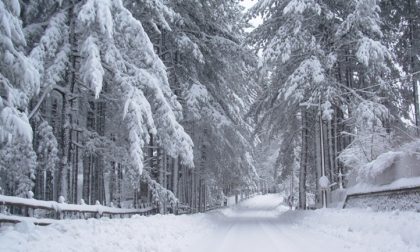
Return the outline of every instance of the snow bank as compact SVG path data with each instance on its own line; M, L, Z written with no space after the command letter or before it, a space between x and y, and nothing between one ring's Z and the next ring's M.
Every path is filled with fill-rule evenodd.
M152 252L252 251L286 251L290 252L305 251L332 251L377 252L393 251L416 252L420 251L420 214L413 212L375 212L371 210L351 209L340 210L334 209L326 209L311 211L289 211L281 202L283 198L279 195L262 195L245 201L230 209L218 210L203 214L175 216L171 215L157 215L149 217L136 216L130 219L100 219L59 221L46 227L39 227L27 222L0 228L0 251L129 251ZM222 215L228 210L232 211L232 217ZM264 212L264 215L245 216L248 214Z
M235 197L236 196L231 196L227 197L227 202L228 206L234 206L236 204Z
M420 177L414 177L410 178L402 178L386 185L375 185L364 183L360 183L345 190L345 193L342 198L344 201L336 202L338 207L355 208L371 208L376 211L392 211L397 209L407 211L420 211ZM331 195L338 194L341 192L337 191Z
M123 251L158 252L166 252L185 251L188 247L191 240L200 235L205 234L205 228L211 226L205 214L199 214L190 216L158 215L147 217L134 216L132 219L107 219L71 220L61 221L46 227L35 226L31 223L25 222L12 226L0 227L0 251L40 251L44 252L51 251Z
M365 183L359 183L352 187L347 189L347 195L352 194L367 193L384 191L391 190L396 190L405 188L409 188L420 187L420 177L415 177L411 178L402 178L395 181L390 184L381 186L373 185Z
M400 147L396 150L383 153L374 160L364 165L359 169L357 182L369 184L388 184L395 180L405 177L409 177L420 176L420 171L415 167L418 167L418 161L420 161L420 140L417 140L404 145Z
M268 194L264 195L260 195L256 197L251 198L240 203L239 206L242 208L252 208L254 209L263 207L264 208L272 208L276 207L282 203L283 202L283 198L281 195L277 194Z
M222 217L232 218L234 219L249 218L265 218L263 219L272 218L272 219L276 218L288 208L282 205L283 201L283 197L278 194L269 194L265 195L259 195L255 197L245 200L241 202L237 205L233 207L219 210L223 220L227 220Z
M288 212L281 216L282 222L292 224L289 229L298 230L302 230L302 232L311 232L337 238L352 245L348 251L364 251L375 252L393 251L416 252L420 251L420 224L420 214L413 212L375 212L370 210L352 209L339 210L337 209L323 209L314 211L300 211ZM329 244L325 244L327 249ZM356 250L353 248L361 248Z
M376 160L375 160L363 166L364 167L360 170L360 174L364 180L374 179L376 177L380 174L381 174L387 169L391 167L394 163L394 162L404 153L399 151L395 152L396 151L392 151L381 154Z

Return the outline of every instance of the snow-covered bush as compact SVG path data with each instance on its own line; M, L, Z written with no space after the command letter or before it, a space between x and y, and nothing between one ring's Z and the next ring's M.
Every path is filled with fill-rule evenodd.
M406 159L414 157L415 159L420 160L420 140L415 140L417 141L410 142L395 150L386 152L381 154L375 159L363 165L358 169L357 176L357 181L369 184L377 178L381 176L387 170L393 168L398 169L396 162L401 159ZM409 176L409 174L404 174L401 176Z

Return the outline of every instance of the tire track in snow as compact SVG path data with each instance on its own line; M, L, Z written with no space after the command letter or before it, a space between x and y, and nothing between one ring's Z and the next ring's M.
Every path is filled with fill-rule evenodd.
M195 248L192 252L204 251L213 252L303 252L311 251L316 252L334 251L357 252L367 252L366 248L362 248L359 244L355 244L351 243L345 239L341 239L333 235L315 231L304 225L296 221L296 215L286 211L283 213L279 212L279 206L271 200L267 202L258 199L246 202L246 204L236 206L234 209L228 209L219 211L213 216L213 220L216 225L213 231L201 242L199 247L204 249Z
M293 243L288 240L283 239L282 238L282 233L278 232L272 232L268 227L274 224L270 223L259 223L261 229L271 241L276 251L286 251L290 252L299 251ZM282 240L279 243L279 239L282 239Z
M309 250L313 252L338 251L342 251L367 252L370 251L357 245L331 235L326 235L325 233L315 232L312 230L294 225L278 223L273 223L264 226L268 235L272 237L276 234L275 236L281 239L282 244L291 244L294 249L289 251L307 251ZM275 240L279 242L281 240Z
M217 251L220 252L234 251L249 252L257 251L272 252L278 252L279 248L273 241L270 237L266 235L265 231L261 227L261 223L255 219L254 221L246 222L244 223L240 221L234 223L228 233L225 234L223 241Z

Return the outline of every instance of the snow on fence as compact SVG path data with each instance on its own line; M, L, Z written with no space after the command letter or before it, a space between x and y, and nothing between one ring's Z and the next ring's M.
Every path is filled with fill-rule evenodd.
M378 211L407 210L411 210L420 212L420 186L410 186L412 187L398 188L385 188L381 190L375 190L364 192L356 192L348 194L345 199L343 206L343 208L364 208L369 207L373 209Z
M47 225L52 223L56 220L67 219L85 219L91 217L99 218L104 217L108 217L112 218L119 217L119 218L130 217L133 215L149 215L157 213L157 209L151 206L149 206L139 209L127 209L117 208L100 205L98 201L96 205L88 205L82 204L78 205L65 203L63 198L60 197L59 202L38 200L30 198L22 198L10 196L0 195L0 223L17 223L23 221L29 221L39 225ZM36 211L43 211L42 215L46 215L46 218L36 218ZM12 209L13 215L7 214L7 209L8 207ZM16 216L15 212L19 212L20 214Z

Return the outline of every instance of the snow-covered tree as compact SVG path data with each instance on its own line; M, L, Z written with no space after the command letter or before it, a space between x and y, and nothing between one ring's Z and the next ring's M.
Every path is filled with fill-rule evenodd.
M0 68L0 88L1 92L0 101L0 143L15 141L26 141L30 143L32 139L32 130L29 124L27 111L28 103L32 96L39 92L40 84L39 73L35 68L32 61L25 53L26 40L22 28L22 23L19 17L21 10L19 0L0 1L1 28L0 31L0 55L1 59Z
M246 188L254 184L253 180L257 179L253 165L253 158L249 158L246 153L252 153L251 126L243 118L255 96L255 79L253 75L256 64L255 56L243 44L243 31L244 25L237 14L242 11L237 1L207 1L199 4L195 1L181 1L172 3L173 8L181 17L183 22L175 28L174 39L179 57L175 66L176 79L183 92L185 99L184 109L185 113L185 125L191 131L196 144L196 163L200 165L201 172L207 179L214 178L219 188L240 187Z
M305 178L307 174L324 175L321 166L325 166L326 174L333 181L338 181L343 173L343 164L348 164L344 159L351 156L344 153L363 153L366 147L372 155L368 160L385 151L390 144L389 130L387 126L391 118L385 98L393 92L395 87L387 82L390 77L392 56L382 39L380 10L378 1L299 1L295 0L285 1L271 1L259 1L249 12L250 17L260 15L264 18L264 23L252 32L249 39L257 50L262 50L263 60L260 70L262 74L268 74L270 83L264 86L263 92L253 107L253 111L259 122L257 129L268 128L271 134L289 132L288 126L296 125L295 120L300 120L302 133L300 139L301 150L300 167L300 207L305 208L304 192L307 182ZM315 153L316 163L308 164L307 160L311 157L311 153ZM317 180L315 175L310 184L317 186ZM342 163L336 161L340 151ZM289 151L289 155L294 156L293 152ZM367 122L371 126L365 128ZM356 146L356 141L362 144Z
M246 158L246 153L252 153L252 145L249 140L251 128L242 118L256 94L252 75L256 60L250 50L242 46L243 38L242 29L244 25L237 13L241 12L238 1L208 1L204 3L193 1L153 1L154 4L139 4L135 1L125 1L127 5L134 9L135 16L145 24L145 28L154 45L156 51L169 70L169 82L183 107L184 117L182 123L191 136L194 142L194 157L195 169L192 174L180 167L174 173L191 174L193 182L197 187L198 192L188 199L184 197L189 187L182 180L178 194L194 208L201 208L205 203L200 200L220 196L220 189L232 187L229 183L235 183L237 187L246 187L254 183L251 178L256 178L253 169L253 158ZM153 13L162 9L164 21L157 16L150 17L149 13ZM208 198L200 191L215 192ZM178 188L176 178L173 187ZM202 206L194 206L199 200Z
M0 183L2 187L8 195L17 195L25 197L28 191L32 189L36 165L36 155L32 148L31 142L24 140L20 140L7 143L0 150L0 170L1 178Z
M182 165L193 167L193 142L179 122L182 118L182 108L169 85L166 68L155 52L153 46L140 21L134 18L122 1L91 0L83 1L72 1L38 0L34 1L8 1L0 3L3 19L2 54L8 63L1 67L2 95L0 105L2 118L1 127L2 145L14 135L25 137L30 148L32 137L38 157L40 177L44 171L52 172L54 199L63 194L66 199L76 202L81 197L89 197L90 202L104 201L104 179L112 163L125 166L124 170L134 170L139 184L147 153L143 152L151 138L169 155L180 160ZM156 11L159 22L163 22L167 7L159 5ZM92 188L83 191L88 195L78 195L79 187ZM81 185L79 177L82 173L88 176L82 180L85 185ZM153 2L146 1L148 6L153 9ZM122 154L124 149L129 155ZM42 179L37 177L37 184ZM35 131L33 135L31 125Z
M36 163L36 157L32 147L32 142L33 132L28 117L28 105L31 98L39 92L40 86L40 79L39 74L32 61L25 53L26 41L22 27L22 23L19 17L21 10L19 1L0 1L0 14L1 18L0 23L0 85L0 173L4 174L1 178L0 182L8 194L12 194L25 195L27 191L31 189L33 176Z
M159 142L169 155L176 157L180 156L186 165L192 165L192 142L177 121L179 115L180 106L169 87L164 65L155 54L151 43L140 22L132 17L129 11L119 1L107 2L89 1L81 7L78 18L80 25L79 29L83 31L82 37L86 37L81 49L84 59L81 63L81 77L85 84L95 90L95 96L98 96L102 88L102 82L105 67L111 70L112 77L120 89L120 95L124 104L124 116L129 125L130 152L133 159L133 163L141 172L143 154L141 150L149 134L158 136ZM91 30L98 31L93 36ZM102 49L103 59L101 59L100 49ZM133 46L138 50L132 51Z

